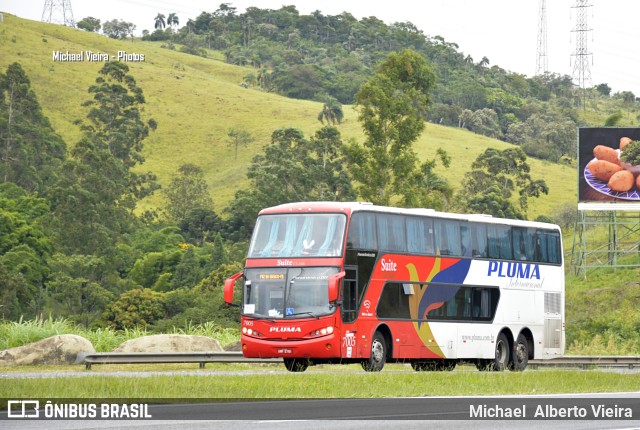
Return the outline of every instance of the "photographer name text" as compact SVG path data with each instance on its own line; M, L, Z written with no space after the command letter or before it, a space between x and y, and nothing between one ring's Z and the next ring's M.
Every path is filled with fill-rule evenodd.
M105 62L109 61L132 62L145 62L145 55L138 53L130 53L126 51L118 51L116 55L112 55L101 52L96 52L88 50L75 52L65 51L52 51L52 60L55 62Z
M626 419L633 418L633 410L628 407L623 407L615 405L592 404L586 407L575 406L567 407L559 407L549 404L544 404L532 405L529 410L526 405L511 407L496 405L479 404L481 405L470 405L470 418L479 418L502 419L504 418L553 419Z

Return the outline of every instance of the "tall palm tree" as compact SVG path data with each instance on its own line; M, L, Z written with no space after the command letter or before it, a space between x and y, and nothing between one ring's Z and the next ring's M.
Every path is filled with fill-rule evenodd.
M164 15L159 13L156 17L155 20L155 29L164 29L166 26L165 17Z
M329 97L324 103L323 107L317 118L320 122L324 123L325 119L328 125L333 125L340 124L344 117L342 106L338 101L331 97Z
M167 22L166 20L167 25L174 27L173 26L179 27L179 19L176 13L170 13L167 18Z

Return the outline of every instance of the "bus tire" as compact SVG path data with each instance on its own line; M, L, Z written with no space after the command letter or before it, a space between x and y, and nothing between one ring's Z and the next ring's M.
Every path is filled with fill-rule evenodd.
M528 363L529 353L529 346L527 338L523 334L519 334L514 346L513 355L513 360L510 369L514 371L524 371Z
M385 338L381 333L377 331L374 335L371 342L371 352L370 357L362 362L362 366L365 371L372 372L378 372L382 370L386 361L387 352L387 348Z
M511 349L508 342L507 338L504 333L500 333L496 341L495 353L495 357L493 361L492 366L494 371L504 371L508 367L510 363Z
M309 359L293 358L284 358L284 363L287 370L291 372L304 372L309 365Z

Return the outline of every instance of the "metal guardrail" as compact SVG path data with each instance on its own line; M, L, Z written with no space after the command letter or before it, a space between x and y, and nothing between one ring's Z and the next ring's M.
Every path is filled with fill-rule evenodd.
M202 352L148 353L97 353L87 355L84 360L86 369L90 371L92 364L140 364L155 363L159 364L176 363L198 363L200 368L204 368L206 363L282 363L282 359L274 358L267 359L253 358L244 358L241 352L228 352ZM640 366L640 356L565 356L556 358L543 360L529 360L529 366L534 369L541 367L554 367L587 369L595 367L621 367L632 369Z
M156 363L160 364L175 363L199 363L199 368L204 368L206 363L281 363L283 359L270 359L248 358L243 357L242 352L193 352L141 353L98 353L86 355L84 361L86 369L90 371L92 364L133 364Z
M636 367L640 367L640 356L565 356L546 360L529 360L529 364L533 369L539 366L550 367L566 367L564 368L577 367L583 369L595 367L625 367L631 369Z

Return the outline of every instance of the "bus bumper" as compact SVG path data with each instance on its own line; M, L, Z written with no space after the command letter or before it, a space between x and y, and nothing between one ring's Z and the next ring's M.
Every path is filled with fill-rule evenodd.
M258 339L243 335L241 337L242 350L244 357L253 358L339 358L341 355L339 338L334 334L312 339L290 340L276 339L278 340Z

